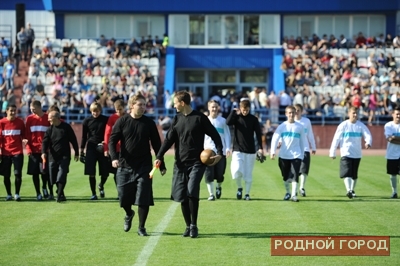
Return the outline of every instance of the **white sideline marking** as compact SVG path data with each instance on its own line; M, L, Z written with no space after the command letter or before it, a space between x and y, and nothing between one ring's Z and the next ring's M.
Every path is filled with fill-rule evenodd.
M153 251L157 244L161 236L165 229L168 225L172 218L177 208L180 204L175 202L171 204L166 214L161 221L154 230L158 234L150 235L149 239L146 244L143 248L138 257L134 265L143 266L141 265L146 265L149 258L152 255Z

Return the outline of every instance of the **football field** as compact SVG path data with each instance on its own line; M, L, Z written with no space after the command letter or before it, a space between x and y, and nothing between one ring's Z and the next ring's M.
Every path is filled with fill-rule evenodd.
M262 164L256 162L253 174L252 201L236 200L236 182L232 180L228 165L221 199L211 202L207 200L208 194L205 184L202 180L199 219L199 237L195 239L180 237L185 228L179 204L170 200L173 155L166 157L168 173L163 177L157 171L153 180L155 206L151 207L146 227L150 237L138 237L137 232L138 217L134 217L131 232L123 232L124 211L119 208L115 186L111 176L105 187L106 198L91 202L88 177L83 175L83 163L72 162L65 192L68 202L60 203L45 200L37 203L31 177L24 174L21 192L22 202L4 201L6 194L4 186L0 187L0 265L398 265L400 261L400 233L398 227L400 200L390 199L391 189L384 156L364 156L361 161L355 199L347 199L343 182L339 177L339 158L333 161L328 156L312 156L310 174L306 186L307 197L299 197L300 202L283 201L285 192L277 161L268 159ZM271 236L390 236L390 256L271 256ZM12 176L12 188L14 193L14 181Z

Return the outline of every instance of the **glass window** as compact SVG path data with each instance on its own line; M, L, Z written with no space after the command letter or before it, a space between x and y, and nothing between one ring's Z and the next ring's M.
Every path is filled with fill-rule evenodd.
M336 38L338 38L341 36L339 35L344 35L345 38L350 38L351 41L351 38L349 28L349 16L335 16L335 24L334 31L333 31Z
M221 71L210 71L210 82L215 83L235 83L236 81L236 77L235 70L225 70Z
M243 34L243 39L244 45L254 45L255 41L255 40L259 38L259 16L255 15L245 15L243 21L244 21Z
M88 15L84 17L86 17L86 21L87 37L90 38L97 38L102 34L103 34L102 32L98 33L97 28L97 16L95 15ZM110 37L110 38L112 37L108 36L106 37Z
M218 44L222 44L221 39L221 15L209 15L208 17L207 15L208 27L208 43L209 45Z
M368 36L368 18L367 16L363 16L359 15L361 16L353 16L353 27L352 29L353 35L357 35L357 37L360 31L364 36L366 39Z
M110 38L115 37L114 26L114 16L110 15L100 15L99 18L99 23L100 35L103 34L108 38Z
M81 38L79 30L76 30L81 28L81 16L77 15L66 15L65 18L65 36L67 36L69 38ZM96 32L96 28L92 29L91 30Z
M189 43L188 32L189 34L188 26L189 20L189 16L185 15L170 15L169 18L170 23L169 23L170 41L170 45L188 45Z
M204 75L204 71L188 70L181 70L177 72L177 81L180 83L204 83L205 81Z
M240 71L240 82L243 83L265 83L267 80L267 70L247 70L245 71Z
M375 15L373 15L369 17L370 21L369 20L370 29L368 37L370 36L374 36L376 37L380 35L381 34L385 34L385 16Z
M224 20L225 34L225 44L239 44L238 41L239 31L238 33L239 28L238 23L239 25L239 20L238 16L228 15L226 15Z
M318 28L317 35L320 37L324 35L327 35L329 39L329 37L332 33L333 35L333 17L331 16L319 16L318 21ZM340 36L335 36L338 37Z
M127 15L119 15L117 16L116 17L116 30L115 37L118 38L125 38L130 36L131 23L130 22L131 16Z
M191 15L189 19L190 27L190 45L204 45L205 43L205 16L203 15Z
M261 40L261 44L270 44L279 45L280 43L280 24L279 15L264 15L260 16L260 18L261 22L260 33ZM254 44L258 44L258 39L256 39Z
M134 36L141 37L145 37L149 35L148 18L147 16L143 16L137 15L139 16L134 16Z
M285 16L283 22L283 36L288 38L292 35L295 39L298 36L312 36L310 35L304 34L300 35L299 31L298 30L298 17L296 16Z
M313 16L303 16L301 17L300 30L301 36L312 36L315 32L315 17Z

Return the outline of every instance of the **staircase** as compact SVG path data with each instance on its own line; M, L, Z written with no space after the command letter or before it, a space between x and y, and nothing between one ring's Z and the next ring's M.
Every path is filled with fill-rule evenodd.
M19 64L19 68L18 75L15 75L14 80L14 87L15 103L18 109L20 108L21 102L21 98L23 94L23 86L27 80L28 76L27 77L28 69L28 62L24 61L21 61Z

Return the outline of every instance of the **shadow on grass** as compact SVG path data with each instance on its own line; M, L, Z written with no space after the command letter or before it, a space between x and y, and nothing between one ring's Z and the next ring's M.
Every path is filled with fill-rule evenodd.
M247 239L258 238L270 238L273 236L281 236L279 237L286 236L325 236L329 237L336 236L361 236L360 234L344 233L303 233L295 232L291 233L285 232L267 233L259 232L251 232L229 233L215 233L211 234L203 233L202 234L200 230L198 238L243 238ZM156 236L162 235L163 236L182 236L182 233L158 232L152 232L151 235ZM400 238L400 236L390 236L390 238ZM370 236L368 235L361 235L364 236Z

